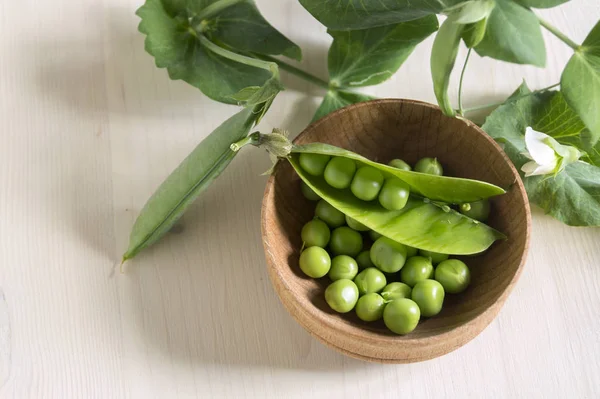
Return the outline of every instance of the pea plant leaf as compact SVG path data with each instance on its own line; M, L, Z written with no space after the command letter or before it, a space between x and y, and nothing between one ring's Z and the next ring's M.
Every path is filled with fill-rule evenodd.
M352 104L371 100L375 98L365 94L340 90L329 90L325 96L321 104L317 110L311 122L315 121L336 110Z
M568 115L564 120L562 112L568 111L556 92L541 92L510 99L491 113L483 124L483 129L501 144L521 175L530 200L555 218L569 225L576 226L600 226L600 168L592 164L577 162L569 165L555 177L543 176L524 177L521 167L530 160L522 154L527 151L524 139L525 128L530 125L535 129L551 135L564 144L575 145L578 136L575 132L580 129L581 123Z
M191 26L189 21L194 21L195 15L202 12L203 7L210 6L212 2L188 2L168 0L146 0L145 4L136 11L141 20L139 30L146 35L145 46L147 52L154 56L157 67L166 68L171 79L181 79L199 89L210 98L225 103L234 104L239 101L232 97L247 87L261 87L274 76L272 71L239 61L241 57L229 50L217 52L210 50L200 42L205 36L197 30L195 25ZM257 22L261 28L253 37L258 41L261 37L265 44L264 48L266 53L287 53L293 55L297 53L293 46L283 46L281 36L274 28L266 29L264 20ZM243 45L243 40L235 40L226 24L219 29L218 14L206 22L208 31L215 38L226 39L232 44L239 44L245 50L251 47ZM246 7L241 1L221 11L227 13L232 12L238 7ZM213 48L223 49L215 44Z
M586 38L579 49L577 50L568 62L561 76L561 89L568 104L574 109L590 131L592 136L592 143L597 142L600 138L600 22L598 22Z
M535 8L551 8L565 3L571 0L516 0L516 2L526 7Z
M477 22L488 17L495 6L495 0L473 0L462 3L443 11L448 14L455 13L455 22L462 24L469 24Z
M529 64L541 67L545 66L546 58L545 46L538 19L532 11L510 0L497 0L495 5L488 18L486 30L483 40L474 48L480 56L488 56L496 59L519 64Z
M188 207L220 174L232 160L237 153L230 148L232 144L244 138L248 133L256 117L251 108L245 108L227 120L202 141L166 179L149 199L141 211L132 229L128 248L123 257L124 261L133 258L142 250L160 239L182 215Z
M474 23L467 24L462 31L461 36L467 48L472 48L478 45L482 41L485 34L486 29L487 25L488 17L486 17Z
M327 31L334 39L329 51L328 60L328 65L331 83L336 86L347 87L354 87L374 85L383 82L393 75L413 51L417 44L421 42L438 28L438 23L435 14L412 21L366 29L348 31L350 30L339 31L331 30Z
M414 20L429 15L438 13L465 0L336 0L299 0L303 7L329 29L340 30L351 30L364 29Z
M454 116L455 112L449 99L448 92L450 77L452 71L456 60L462 32L466 25L455 22L455 15L450 15L444 22L436 35L433 45L430 60L430 65L435 95L438 103L442 111L449 116Z
M207 21L207 34L209 38L217 40L233 48L246 52L253 52L268 55L283 55L298 60L302 58L301 49L278 31L263 18L252 0L243 0L232 6L226 8L215 17Z

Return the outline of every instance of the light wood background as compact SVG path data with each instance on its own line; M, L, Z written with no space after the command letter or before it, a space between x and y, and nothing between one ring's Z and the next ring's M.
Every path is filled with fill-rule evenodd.
M474 341L447 356L423 363L393 366L364 363L341 356L312 339L281 307L267 277L259 227L260 207L269 159L262 151L246 149L184 218L177 234L173 234L129 264L125 275L114 271L135 217L152 191L200 140L236 110L203 97L199 91L181 82L172 82L143 50L143 37L135 30L139 20L133 13L142 0L26 0L0 2L0 398L266 398L399 397L592 398L600 396L600 229L569 228L535 210L531 250L524 274L498 318ZM547 34L548 64L546 69L513 65L473 56L465 87L466 107L504 98L525 78L533 89L556 83L572 50ZM257 0L258 6L269 21L304 49L303 68L325 78L329 39L323 27L294 0ZM283 75L289 90L279 96L260 128L284 127L297 134L309 123L322 91L288 74ZM428 71L431 38L421 45L391 81L365 91L378 96L435 100ZM597 0L575 0L566 5L540 13L579 43L600 17Z

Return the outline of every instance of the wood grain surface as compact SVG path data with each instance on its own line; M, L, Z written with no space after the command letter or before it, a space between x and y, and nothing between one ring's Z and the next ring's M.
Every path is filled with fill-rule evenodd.
M295 139L296 144L320 142L338 146L385 164L397 157L413 165L421 158L434 155L442 164L446 175L482 180L507 189L507 193L491 199L493 211L488 224L506 234L509 239L496 241L485 254L459 258L466 262L472 272L472 282L468 290L460 295L446 295L442 312L434 318L422 318L416 330L405 336L398 336L390 332L382 322L364 323L353 313L341 315L331 311L324 298L324 291L331 280L306 278L299 266L302 226L314 216L315 203L302 197L299 177L288 162L279 162L267 184L263 201L261 227L269 275L282 302L294 318L315 337L346 354L361 359L387 363L409 363L431 359L455 350L478 335L496 316L522 273L530 241L531 215L524 187L514 166L493 139L471 122L444 116L438 107L418 101L385 99L356 104L333 113L312 124Z
M115 270L136 216L153 190L204 136L235 112L235 107L217 104L183 82L172 82L145 51L135 12L142 0L28 0L0 2L0 398L360 398L401 397L424 398L595 398L600 396L600 229L568 228L534 208L530 253L521 278L495 321L470 343L439 359L408 365L378 365L351 359L323 346L292 319L280 303L269 280L261 241L260 208L270 162L263 150L245 149L183 219L175 232L127 266L125 275ZM545 32L548 56L546 69L508 64L472 55L463 93L467 107L505 99L525 78L532 89L556 84L572 50ZM326 53L330 40L325 29L294 0L256 0L264 16L305 51L301 67L326 78ZM283 126L295 135L307 126L324 92L298 78L282 73L287 89L277 99L259 128L264 131ZM388 83L364 90L372 95L435 101L428 68L432 38L426 40ZM597 0L574 0L558 8L538 12L579 43L600 17ZM457 78L454 74L449 96L455 100Z

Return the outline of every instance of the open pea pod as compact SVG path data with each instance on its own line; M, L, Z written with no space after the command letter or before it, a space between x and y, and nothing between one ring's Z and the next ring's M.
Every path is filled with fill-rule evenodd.
M490 247L495 240L506 238L502 233L484 224L469 218L445 206L435 204L427 199L412 196L402 210L390 211L383 208L377 201L365 202L354 196L349 189L341 190L334 188L327 183L322 176L315 177L306 173L299 165L299 153L292 153L287 157L290 163L304 182L322 198L340 211L371 229L395 241L417 248L435 252L457 255L466 255L480 253ZM363 161L363 157L351 158Z
M394 176L408 184L413 192L435 201L458 204L473 202L506 193L504 189L489 183L475 180L426 174L417 172L401 170L383 164L377 163L350 151L332 145L320 143L311 143L292 147L292 153L314 153L348 158L376 168L382 172L385 177Z

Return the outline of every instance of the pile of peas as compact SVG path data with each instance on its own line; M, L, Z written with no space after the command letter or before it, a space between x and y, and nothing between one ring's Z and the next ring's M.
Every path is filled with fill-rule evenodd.
M441 311L446 293L455 294L463 292L469 285L471 278L469 269L465 263L457 259L449 259L449 255L422 250L401 244L379 234L344 214L319 197L309 186L302 182L302 193L309 200L318 201L315 210L315 218L304 225L301 232L303 244L299 265L304 274L313 278L329 277L332 282L325 290L326 303L336 312L347 313L353 310L360 319L367 322L377 321L382 318L388 329L397 334L408 334L416 328L421 317L433 317ZM340 189L350 189L355 196L364 201L377 201L387 210L399 210L405 206L410 192L409 185L394 177L385 178L379 170L369 166L359 166L351 159L302 152L298 161L303 170L314 176L322 176L330 186ZM486 200L471 204L463 204L459 210L466 215L484 221L489 213L489 204ZM413 171L438 175L443 175L442 165L434 158L423 158L416 163ZM410 166L402 160L394 159L388 165L405 170L411 170ZM364 244L371 241L371 247Z

